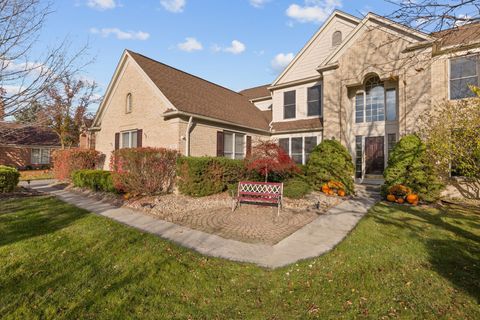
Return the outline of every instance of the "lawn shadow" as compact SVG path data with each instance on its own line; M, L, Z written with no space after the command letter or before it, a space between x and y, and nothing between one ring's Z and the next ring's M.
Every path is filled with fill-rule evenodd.
M401 216L388 215L388 210L380 210L374 213L374 219L379 223L407 229L423 243L429 256L429 261L433 269L457 288L467 293L480 303L480 236L467 229L480 230L480 208L456 205L452 205L440 207L437 212L418 207L413 208L408 206L393 205L395 209L405 214ZM433 229L426 225L434 226ZM469 226L463 229L462 226Z
M86 211L79 209L48 196L36 196L32 197L19 199L5 203L0 208L0 232L2 236L0 238L0 246L3 246L34 237L48 234L69 226L74 222L86 216ZM22 204L18 204L19 200Z

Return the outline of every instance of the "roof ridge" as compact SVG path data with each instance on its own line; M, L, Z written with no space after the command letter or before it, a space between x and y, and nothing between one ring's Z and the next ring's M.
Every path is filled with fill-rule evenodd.
M463 28L467 28L480 24L480 21L473 21L462 25L454 26L446 29L435 31L430 32L430 35L433 35L446 32L449 31L458 30Z
M250 90L263 87L267 87L271 85L270 83L266 83L268 84L260 85L256 86L243 89L239 91L239 93L249 90Z
M164 63L144 55L128 49L125 50L131 54L132 53L152 61L159 64L163 65L171 69L175 70L184 74L198 79L207 82L225 90L227 90L240 96L243 97L240 93L226 87L213 82L205 79L201 77L182 70Z

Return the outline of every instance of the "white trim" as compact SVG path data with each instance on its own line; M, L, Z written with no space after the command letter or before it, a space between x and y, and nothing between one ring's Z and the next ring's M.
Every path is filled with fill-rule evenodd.
M224 150L224 158L225 156L225 134L231 134L232 136L232 145L233 143L232 152L232 156L227 158L235 160L236 158L236 139L237 135L239 135L243 136L243 154L242 152L243 157L240 159L245 159L246 155L246 139L247 135L246 133L238 132L227 130L223 130L223 134L224 136L223 140L224 144L223 148Z
M138 130L136 129L132 130L130 130L120 131L120 139L119 148L121 149L130 148L134 148L138 147ZM126 148L123 144L123 134L124 134L127 133L129 134L129 139L128 137L129 142L127 147ZM134 132L137 136L136 146L134 147L132 146L133 142L133 134Z

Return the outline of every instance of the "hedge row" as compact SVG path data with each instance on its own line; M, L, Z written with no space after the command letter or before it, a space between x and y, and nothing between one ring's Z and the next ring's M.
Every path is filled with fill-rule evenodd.
M14 191L14 190L18 184L19 180L20 174L17 169L11 167L0 165L0 193L5 193Z
M88 188L95 191L116 192L113 182L111 172L102 170L91 170L88 169L84 170L78 170L72 174L72 181L75 187Z
M177 185L180 192L187 195L199 197L215 194L226 190L228 186L236 183L239 181L244 180L247 176L245 165L243 160L235 160L223 158L209 157L182 157L178 159L177 168Z
M151 195L171 192L173 188L175 181L176 163L179 155L178 151L164 148L133 148L131 149L120 149L113 152L111 157L110 168L112 172L113 182L116 190L134 195Z
M60 150L55 150L52 155L53 169L53 173L55 178L59 180L70 180L72 174L76 171L86 169L95 169L98 165L101 160L102 156L99 152L94 150L76 149L64 149Z

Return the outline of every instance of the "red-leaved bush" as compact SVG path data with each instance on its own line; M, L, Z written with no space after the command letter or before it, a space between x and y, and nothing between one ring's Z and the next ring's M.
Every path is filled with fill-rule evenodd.
M130 149L121 149L113 151L110 161L110 167L115 188L121 192L129 193L133 195L151 195L169 192L173 189L176 173L176 164L179 154L177 151L163 148L132 148Z
M280 181L300 171L293 160L289 156L279 145L271 141L259 141L253 148L251 155L246 160L246 164L247 170L256 172L264 177L266 183L269 179L272 181Z
M55 150L52 155L53 168L52 169L55 178L59 180L70 180L72 173L78 170L89 169L95 169L101 160L102 156L100 152L94 150L80 149L62 149L60 150Z

